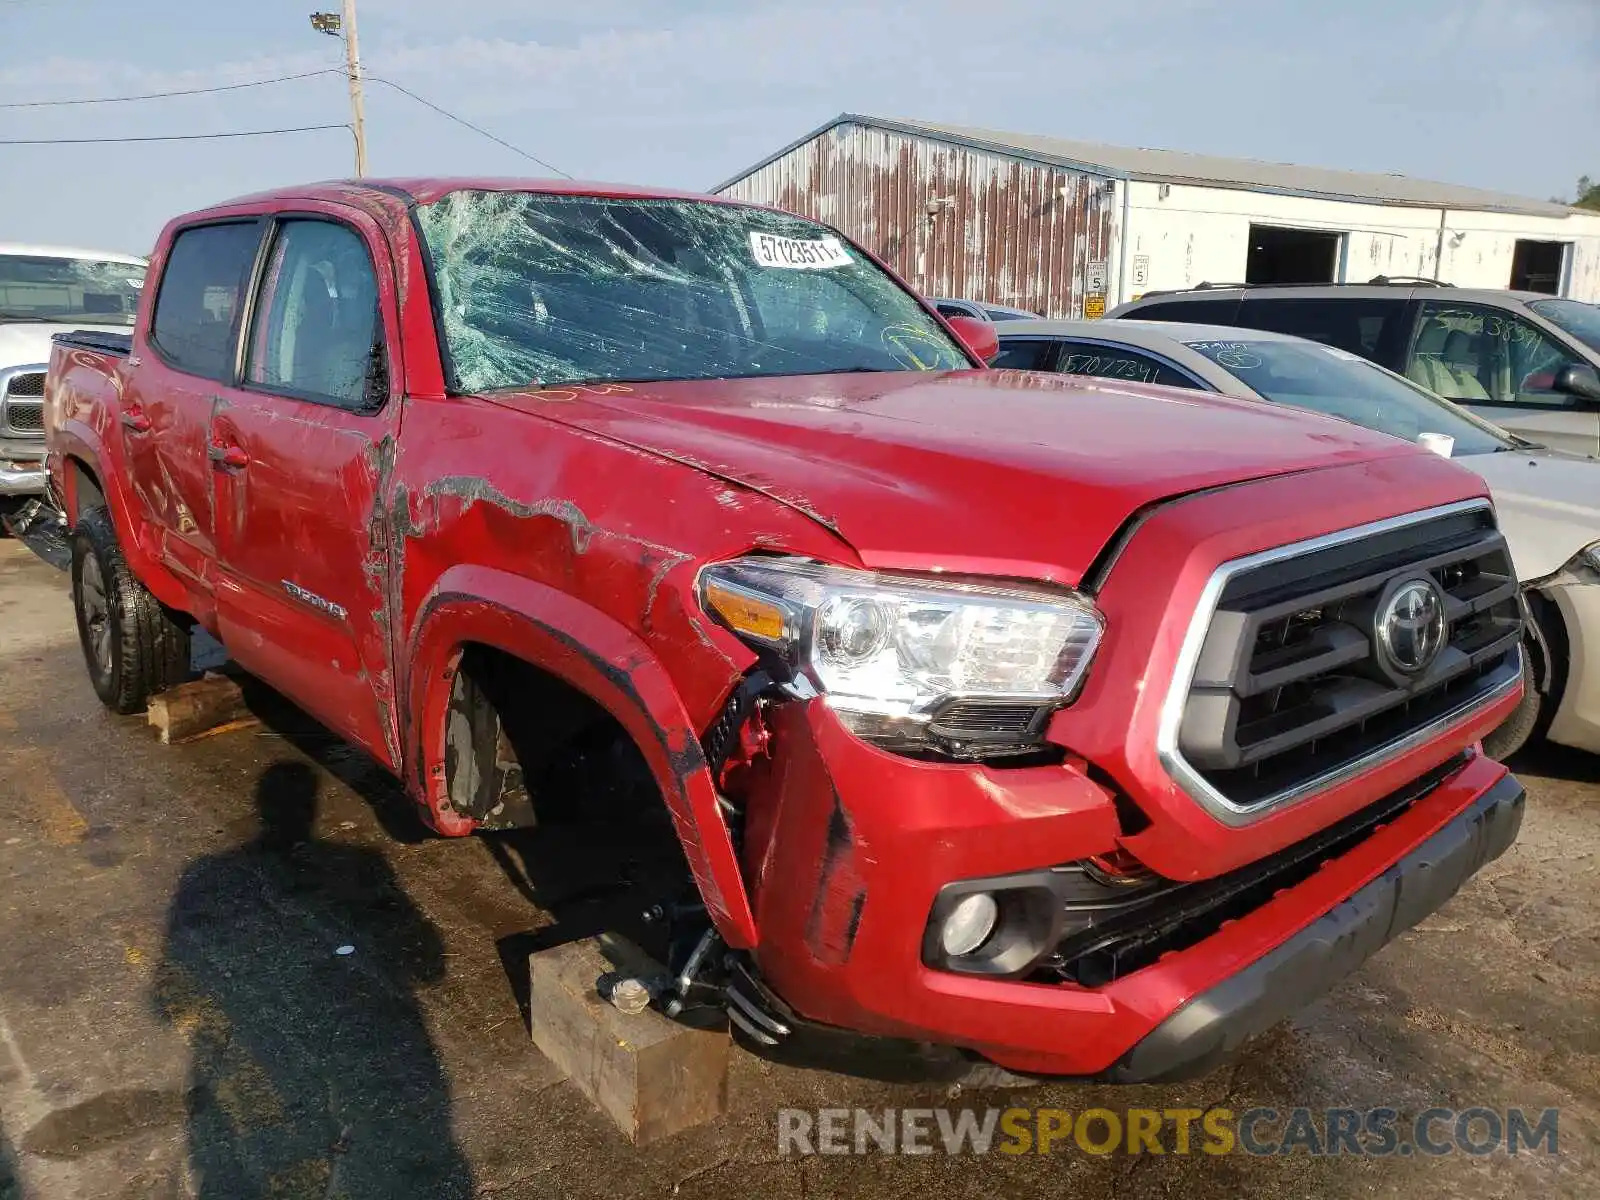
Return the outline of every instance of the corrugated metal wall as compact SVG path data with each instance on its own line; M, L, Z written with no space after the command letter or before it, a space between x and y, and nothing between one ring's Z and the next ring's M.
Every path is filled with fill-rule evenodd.
M1082 316L1091 264L1108 264L1110 276L1117 208L1114 184L1107 178L849 123L832 128L724 190L728 196L787 209L834 225L880 256L924 295L963 297L1023 308L1056 318ZM950 200L930 218L929 202Z

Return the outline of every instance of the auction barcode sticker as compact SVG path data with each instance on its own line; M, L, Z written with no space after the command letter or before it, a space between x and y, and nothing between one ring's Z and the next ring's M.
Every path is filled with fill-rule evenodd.
M793 238L751 231L749 238L754 259L758 266L792 269L829 269L850 264L853 260L837 237L829 237L813 240Z

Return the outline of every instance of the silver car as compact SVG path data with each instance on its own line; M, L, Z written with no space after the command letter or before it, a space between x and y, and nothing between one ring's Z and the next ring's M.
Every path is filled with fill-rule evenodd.
M1397 280L1367 284L1260 287L1202 287L1183 292L1152 294L1113 310L1111 317L1220 325L1287 333L1342 348L1396 372L1510 430L1556 448L1590 456L1600 455L1600 307L1534 292L1458 288L1431 281Z
M1209 391L1245 399L1293 405L1429 446L1481 475L1489 486L1528 604L1530 640L1523 662L1528 685L1525 703L1485 743L1498 758L1511 754L1533 736L1600 753L1600 462L1546 448L1494 426L1416 384L1346 350L1282 334L1221 326L1123 320L1013 322L999 328L1001 348L994 367L1051 371Z

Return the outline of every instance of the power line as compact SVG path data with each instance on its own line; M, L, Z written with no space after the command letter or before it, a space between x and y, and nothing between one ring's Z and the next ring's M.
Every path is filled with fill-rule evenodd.
M68 145L159 142L259 137L340 129L349 130L349 125L342 124L324 124L286 128L171 135L30 139L0 139L0 145Z
M275 84L325 75L345 73L342 68L325 68L316 70L259 80L207 87L122 96L0 103L0 109L36 108L121 103L231 91Z
M364 78L370 81L380 83L405 95L433 111L471 130L513 152L567 179L574 177L550 163L512 144L469 121L450 112L393 81L367 73Z

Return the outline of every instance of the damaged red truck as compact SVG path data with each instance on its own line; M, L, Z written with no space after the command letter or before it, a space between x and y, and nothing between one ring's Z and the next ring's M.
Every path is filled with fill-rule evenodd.
M161 236L133 334L58 336L47 387L50 475L74 531L73 587L86 659L100 698L125 713L183 675L192 627L396 774L442 835L526 822L540 771L597 722L627 736L669 815L703 906L679 984L713 994L746 1041L774 1053L839 1046L907 1051L930 1073L982 1058L1019 1072L1155 1081L1197 1073L1307 1002L1438 905L1517 836L1523 791L1477 744L1519 700L1518 585L1480 480L1425 450L1316 415L1119 382L987 370L983 333L939 318L867 253L831 229L783 213L697 196L540 182L419 180L314 185L244 199L174 221Z

